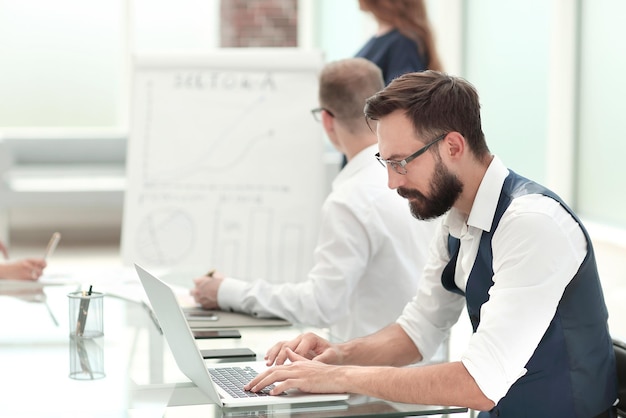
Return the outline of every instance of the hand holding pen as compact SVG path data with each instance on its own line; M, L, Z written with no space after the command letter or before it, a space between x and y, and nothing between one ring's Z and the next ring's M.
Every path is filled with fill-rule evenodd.
M38 280L47 264L46 264L45 260L36 258L28 258L19 260L6 262L0 265L0 278L4 279L21 280L33 281Z
M56 247L61 237L60 233L56 232L52 236L48 244L45 252L43 258L27 258L9 261L0 264L0 278L5 279L34 281L39 279L47 265L46 258L49 257ZM7 260L8 254L6 246L0 240L0 252Z
M219 288L224 279L224 275L216 270L212 269L206 275L193 279L195 286L189 293L194 297L195 302L199 303L204 309L219 309L217 297Z

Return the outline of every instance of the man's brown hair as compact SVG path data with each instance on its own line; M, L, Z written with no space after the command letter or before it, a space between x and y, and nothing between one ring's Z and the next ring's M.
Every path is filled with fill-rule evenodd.
M384 89L368 99L364 110L368 120L377 120L398 110L402 111L411 121L417 135L421 137L428 138L449 132L458 132L465 138L473 155L480 159L489 153L481 125L480 106L479 99L476 89L465 79L448 75L444 73L429 70L428 71L405 74L395 79Z

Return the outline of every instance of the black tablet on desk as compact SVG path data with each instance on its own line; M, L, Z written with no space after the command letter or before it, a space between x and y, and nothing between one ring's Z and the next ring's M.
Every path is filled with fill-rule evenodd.
M239 331L235 329L226 329L204 330L197 329L192 331L193 335L195 339L202 339L225 338L241 338L241 335Z
M201 349L200 351L204 359L216 359L237 358L251 360L256 360L256 353L250 349L244 347L242 348L236 348L214 349Z

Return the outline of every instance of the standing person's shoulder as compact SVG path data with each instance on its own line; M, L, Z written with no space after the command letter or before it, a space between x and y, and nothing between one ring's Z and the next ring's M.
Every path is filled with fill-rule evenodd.
M423 71L427 69L426 61L424 57L420 55L417 44L413 40L398 32L398 35L388 44L387 51L387 57L388 61L386 65L385 80L387 84L397 77L407 73Z

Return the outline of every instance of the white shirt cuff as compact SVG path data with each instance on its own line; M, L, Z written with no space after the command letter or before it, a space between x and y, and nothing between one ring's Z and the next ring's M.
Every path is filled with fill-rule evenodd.
M241 306L246 292L250 286L249 282L233 278L225 278L222 282L219 288L217 297L220 310L241 311Z

